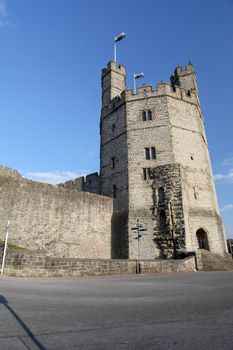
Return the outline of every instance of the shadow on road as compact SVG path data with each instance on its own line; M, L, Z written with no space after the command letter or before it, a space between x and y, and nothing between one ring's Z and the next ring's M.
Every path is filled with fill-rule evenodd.
M0 304L3 304L6 308L17 321L19 324L23 329L28 336L33 342L37 347L38 349L42 350L46 350L46 348L41 343L35 336L31 331L30 329L19 316L11 307L6 299L3 295L0 295Z

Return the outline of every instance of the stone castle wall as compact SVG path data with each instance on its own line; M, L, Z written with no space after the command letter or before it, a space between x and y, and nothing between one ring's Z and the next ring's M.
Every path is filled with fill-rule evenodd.
M132 228L138 220L144 225L147 231L141 240L141 259L153 259L161 255L154 241L155 235L159 232L161 209L166 215L166 229L169 234L171 230L171 204L177 228L185 237L185 250L195 252L198 248L196 231L200 229L204 230L207 235L210 251L220 254L224 254L226 247L223 227L219 213L211 166L194 70L190 62L185 69L178 67L171 79L171 84L162 82L154 89L149 85L138 88L136 93L126 87L126 75L124 65L119 66L114 62L110 62L102 72L102 106L100 126L101 140L101 153L100 176L95 173L54 186L30 181L22 178L19 173L7 168L0 168L0 239L4 239L7 221L11 219L10 240L14 243L32 249L45 249L49 255L71 258L124 258L135 259L138 255L138 242L135 238L135 232ZM160 186L165 190L165 202L163 207L155 200ZM143 114L147 115L146 121Z
M68 189L35 182L23 178L16 172L0 168L0 239L5 240L7 220L11 221L9 238L9 242L26 248L40 250L46 250L48 255L53 256L76 258L111 258L111 222L113 205L111 198L85 192L81 192L74 189Z

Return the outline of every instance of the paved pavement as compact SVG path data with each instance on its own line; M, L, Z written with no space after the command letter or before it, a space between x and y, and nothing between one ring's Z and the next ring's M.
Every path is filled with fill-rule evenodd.
M159 275L123 276L95 277L70 279L45 279L0 277L0 350L23 350L27 349L54 350L72 350L76 349L99 350L129 350L210 349L233 349L233 272L199 272Z

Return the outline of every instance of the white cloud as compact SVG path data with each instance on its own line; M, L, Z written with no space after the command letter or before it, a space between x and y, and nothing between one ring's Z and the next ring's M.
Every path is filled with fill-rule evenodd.
M6 6L7 4L6 0L0 0L0 27L8 25L9 23L7 19L8 15Z
M233 204L228 204L224 206L220 209L222 213L223 212L224 212L233 210Z
M217 181L229 182L233 182L233 169L231 169L228 174L218 174L214 175L214 179Z
M35 181L47 183L55 185L56 184L60 183L83 176L88 175L86 174L91 173L84 169L79 172L78 173L70 171L61 171L41 172L27 172L25 173L25 177Z
M222 165L227 166L231 165L229 166L233 165L233 157L231 158L227 158L222 161Z

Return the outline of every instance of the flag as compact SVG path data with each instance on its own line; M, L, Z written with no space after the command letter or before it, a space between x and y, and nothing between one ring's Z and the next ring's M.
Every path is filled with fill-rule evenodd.
M144 73L137 73L139 74L134 74L134 78L136 79L143 78L144 77Z
M124 39L126 35L123 31L119 36L115 37L115 42L117 42L123 39L123 37Z

